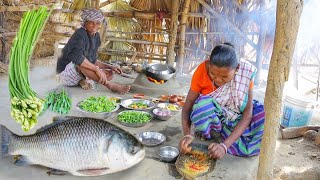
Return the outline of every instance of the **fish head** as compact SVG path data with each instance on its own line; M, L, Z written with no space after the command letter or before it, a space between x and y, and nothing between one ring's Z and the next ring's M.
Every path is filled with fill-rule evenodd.
M133 166L143 160L145 156L145 149L143 144L140 143L136 137L124 131L122 132L117 131L119 132L114 133L107 141L106 146L108 146L106 151L108 158L108 160L113 167L117 169L116 171L119 171Z

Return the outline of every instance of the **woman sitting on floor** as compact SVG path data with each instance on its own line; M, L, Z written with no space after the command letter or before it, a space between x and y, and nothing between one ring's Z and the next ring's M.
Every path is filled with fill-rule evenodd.
M185 105L182 111L182 125L184 136L181 140L179 145L182 153L186 153L192 149L189 145L192 141L195 134L200 134L201 138L207 139L211 139L211 131L213 130L221 134L222 143L212 143L208 146L209 156L212 158L220 159L227 153L238 156L251 156L258 155L260 151L260 146L263 133L265 115L263 105L253 99L253 80L256 73L256 68L248 62L243 60L239 60L238 54L233 45L229 43L225 43L215 47L212 51L210 58L199 65L193 76L190 89L187 96Z

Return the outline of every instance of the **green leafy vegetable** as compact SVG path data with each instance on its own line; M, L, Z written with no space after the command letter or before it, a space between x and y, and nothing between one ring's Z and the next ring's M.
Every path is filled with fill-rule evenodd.
M114 100L110 100L109 98L105 96L95 97L92 96L80 103L80 108L86 111L91 112L99 113L100 112L110 112L116 108L117 106L116 102Z
M47 95L46 100L44 107L44 111L51 107L51 110L60 114L67 114L71 109L71 99L68 95L68 92L64 89L59 93L58 93L55 91L51 92Z
M144 123L150 121L152 117L151 115L141 112L131 111L130 111L126 111L122 112L122 113L118 115L118 120L123 122L130 123Z

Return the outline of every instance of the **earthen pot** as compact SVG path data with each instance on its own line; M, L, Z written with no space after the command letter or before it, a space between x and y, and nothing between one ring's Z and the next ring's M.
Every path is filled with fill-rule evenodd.
M183 101L185 100L185 96L177 96L178 102Z
M169 101L170 103L174 103L178 102L178 99L177 95L172 95L171 97L170 95Z

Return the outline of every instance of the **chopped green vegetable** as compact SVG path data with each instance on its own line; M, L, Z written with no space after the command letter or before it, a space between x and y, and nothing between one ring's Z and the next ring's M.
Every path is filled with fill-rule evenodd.
M94 97L92 96L80 103L80 108L86 111L91 112L99 113L100 112L110 112L116 108L117 107L117 103L115 101L111 100L107 97L106 96Z
M118 120L123 122L130 123L144 123L150 121L152 117L151 115L141 112L131 111L130 111L126 111L122 112L122 113L118 115Z

